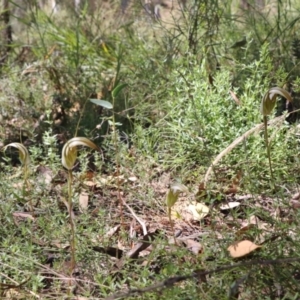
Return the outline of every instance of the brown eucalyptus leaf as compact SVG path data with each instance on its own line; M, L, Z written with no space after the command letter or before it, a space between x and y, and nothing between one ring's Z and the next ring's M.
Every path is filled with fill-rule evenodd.
M261 247L262 246L257 245L252 242L248 240L245 240L238 242L228 247L227 249L232 257L235 258L237 258L245 256L257 249Z

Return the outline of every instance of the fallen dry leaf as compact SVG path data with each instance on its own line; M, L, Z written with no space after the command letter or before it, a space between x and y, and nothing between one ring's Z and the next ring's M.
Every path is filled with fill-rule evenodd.
M193 203L195 204L190 204L188 207L191 212L193 215L193 219L197 221L199 221L203 219L209 212L209 208L205 205L201 203Z
M232 98L236 103L236 104L240 106L241 104L241 103L239 99L234 92L230 90L231 91L229 91Z
M190 202L185 198L181 199L177 201L172 209L172 218L182 220L186 222L199 221L203 219L209 212L209 208L205 205L201 203L195 202L197 201Z
M13 183L12 186L16 189L22 189L24 185L24 183L22 180L21 182Z
M198 187L198 190L195 196L196 196L197 199L204 197L208 194L207 193L205 186L205 183L203 182L201 182Z
M18 299L23 298L21 297L25 295L22 295L22 293L20 293L17 289L9 288L5 293L5 299Z
M68 242L62 243L62 242L58 240L54 240L51 242L51 246L52 245L60 249L66 249L70 247L70 244Z
M260 219L256 216L255 215L251 215L249 219L249 224L254 224L258 225L260 223Z
M124 176L124 175L115 176L111 175L106 176L104 175L100 176L96 176L98 177L94 178L94 181L88 180L84 182L85 185L90 186L95 186L98 188L102 188L105 186L114 186L114 185L123 183L127 181Z
M87 192L86 191L82 191L79 196L79 208L80 212L84 213L85 212L87 211L88 206L89 196Z
M88 187L92 187L96 186L96 183L93 181L88 180L83 182L85 186L86 185Z
M95 174L95 173L91 171L87 171L85 174L85 178L89 180L92 180L94 178Z
M235 234L238 236L244 234L249 230L257 227L256 226L255 224L249 224L239 229Z
M32 220L36 220L35 219L32 215L31 213L21 212L14 212L13 215L15 217L27 218Z
M299 192L295 193L292 197L292 200L299 200L300 198L300 193Z
M113 236L114 234L118 232L121 227L121 225L119 224L115 226L107 231L107 232L104 236L107 238L109 238Z
M240 202L230 202L224 205L221 205L220 208L222 210L226 210L234 208L240 205Z
M47 185L45 186L49 186L50 185L52 181L54 176L52 171L49 167L41 165L37 168L38 177L38 181L44 182Z
M135 176L130 176L132 177L128 177L128 179L130 182L134 182L138 180L139 179Z
M231 181L232 181L228 186L223 188L222 191L222 193L227 194L237 194L239 190L240 184L242 177L242 172L240 171L238 171L235 177L233 177Z
M137 259L139 256L139 254L150 246L151 246L151 242L161 233L161 231L157 229L156 229L152 231L147 233L148 234L141 239L132 249L127 252L125 256L116 263L116 267L119 269L122 269L125 263L128 258L133 259ZM125 261L124 259L125 257Z
M189 250L193 253L197 255L202 252L203 248L201 244L198 242L191 239L188 239L183 241L188 249Z
M244 240L236 243L228 247L227 249L232 257L235 258L243 257L243 256L247 255L252 252L258 248L262 247L258 245L257 245L252 242L248 240Z
M300 208L300 202L298 200L294 200L294 199L290 201L290 205L293 207L291 208L298 209Z

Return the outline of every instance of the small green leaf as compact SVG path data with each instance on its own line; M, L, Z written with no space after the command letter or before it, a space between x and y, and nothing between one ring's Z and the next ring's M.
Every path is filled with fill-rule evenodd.
M124 84L120 84L115 87L112 92L112 96L115 98L118 96L122 89L123 90L127 85L125 82Z
M95 104L103 107L107 109L112 109L113 107L113 106L109 101L96 99L90 99L91 102Z

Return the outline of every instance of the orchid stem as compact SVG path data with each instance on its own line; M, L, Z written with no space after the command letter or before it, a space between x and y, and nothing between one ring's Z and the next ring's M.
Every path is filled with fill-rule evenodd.
M265 127L264 134L265 142L267 150L267 154L268 158L270 171L271 179L274 179L273 174L271 160L270 148L270 144L268 140L268 136L267 127L268 126L267 121L267 116L264 116L264 129Z
M70 273L72 274L76 264L75 251L75 225L73 217L73 211L72 206L73 208L72 201L72 180L73 182L72 170L68 170L68 203L69 217L71 229L71 238L70 242L71 258L71 262Z

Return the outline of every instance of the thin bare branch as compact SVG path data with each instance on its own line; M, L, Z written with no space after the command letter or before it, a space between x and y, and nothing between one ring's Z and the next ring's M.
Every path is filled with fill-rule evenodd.
M195 270L192 274L180 276L174 276L150 286L140 289L133 289L123 293L117 293L110 296L103 300L111 300L122 299L128 297L137 296L143 293L156 291L172 287L177 283L187 280L195 278L201 278L204 276L225 271L235 269L241 267L250 267L256 265L262 265L264 266L269 265L273 265L289 263L296 262L300 261L300 257L294 257L290 258L282 258L271 260L256 260L229 265L222 266L208 271L201 271Z

